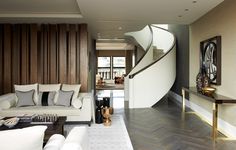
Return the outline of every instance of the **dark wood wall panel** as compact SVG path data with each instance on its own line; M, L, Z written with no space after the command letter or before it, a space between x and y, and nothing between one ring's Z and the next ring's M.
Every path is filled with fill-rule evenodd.
M76 83L80 83L80 30L79 26L77 26L76 41L76 47L78 52L76 54Z
M81 89L82 91L86 91L88 87L87 83L88 81L88 39L87 26L86 24L82 24L81 26L80 24L80 71L82 71L82 73L80 73L80 81L82 85L86 85L84 86L82 86Z
M59 82L62 83L66 83L67 81L67 31L66 26L65 24L61 24L60 26L59 24L59 67L60 65L59 72Z
M13 32L12 34L13 38L12 36L13 41L12 46L12 71L13 77L12 75L13 84L19 84L21 83L20 76L21 78L20 69L20 58L21 54L20 49L20 33L21 29L20 25L14 25L12 30Z
M22 25L21 34L21 84L28 84L29 82L29 40L28 42L29 36L28 38L29 34L29 31L28 33L29 28L28 28L29 26L25 24L26 25Z
M5 24L4 27L4 33L3 46L4 50L3 55L4 59L3 60L3 93L7 93L12 91L12 74L11 70L12 66L11 60L12 56L11 41L11 25L9 24Z
M43 69L44 65L44 62L43 55L44 57L43 53L44 55L43 43L44 39L43 41L44 33L42 32L42 28L41 26L41 31L38 31L37 42L37 47L38 51L37 49L38 55L37 53L38 59L38 65L37 63L38 71L38 82L40 83L44 83L44 77L43 79L44 71L44 67Z
M81 91L86 92L88 89L88 68L89 70L88 61L88 39L87 24L44 24L40 25L34 24L0 24L0 94L11 92L14 90L14 84L25 84L40 83L49 84L56 83L81 84Z
M48 59L49 62L48 67L51 69L48 69L49 73L49 83L58 83L58 79L57 74L58 76L57 69L57 30L56 25L50 25L49 28L50 28L49 31L49 51L48 55L49 55Z
M38 37L37 35L38 31L37 33L38 28L37 30L37 26L36 24L32 24L31 26L30 24L30 83L34 83L38 82L38 58L37 41L38 41L37 39Z
M68 72L69 72L68 77L68 83L74 84L75 82L76 84L76 25L70 25L69 38L69 48L68 57L69 61L68 66L69 64L68 69L69 69Z
M0 96L3 92L3 25L0 25Z
M43 55L41 56L43 59L43 83L50 83L49 80L49 66L48 68L49 63L48 61L49 57L48 53L49 51L48 52L49 42L48 37L49 33L48 32L49 30L49 26L47 25L43 25L43 38L42 36L43 43L43 47L42 52L43 50Z

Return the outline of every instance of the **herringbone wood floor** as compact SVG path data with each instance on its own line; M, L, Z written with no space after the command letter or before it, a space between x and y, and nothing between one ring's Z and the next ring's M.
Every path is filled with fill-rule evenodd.
M185 113L184 119L181 111L181 107L175 103L167 97L166 97L152 108L138 109L123 109L115 110L115 113L122 114L124 117L129 134L134 148L134 150L216 150L236 150L236 141L222 140L218 140L215 142L212 141L211 136L211 126L205 122L200 119L196 114L192 113Z

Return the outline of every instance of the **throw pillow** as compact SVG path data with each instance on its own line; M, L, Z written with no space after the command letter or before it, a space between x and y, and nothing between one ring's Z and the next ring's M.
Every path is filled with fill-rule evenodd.
M56 92L40 92L39 94L39 98L38 105L41 106L53 106L54 104L54 99Z
M0 139L1 143L0 148L2 150L42 150L43 144L44 133L47 127L45 126L32 126L34 127L29 127L21 129L14 129L10 130L0 131Z
M64 91L60 90L58 94L58 98L56 102L56 105L63 106L67 106L68 108L71 104L71 101L73 93L73 91Z
M79 109L80 108L82 107L82 103L83 97L77 97L79 98L72 99L71 105L75 108Z
M14 85L15 91L22 91L23 92L33 90L35 91L34 96L34 103L37 104L38 100L38 84L36 84L38 83L34 84L20 85ZM18 100L17 98L16 101Z
M61 84L39 84L39 92L48 92L55 91L56 93L54 97L54 104L58 98L58 91L60 90Z
M8 109L14 106L16 106L16 99L15 101L16 97L16 94L14 93L9 93L1 96L0 105L0 110L2 109L5 110L3 109Z
M18 99L16 106L16 107L29 106L33 106L35 105L34 102L33 98L35 90L32 90L28 91L24 91L26 92L19 91L15 91L16 93L16 95Z
M65 91L74 91L74 93L72 99L78 98L79 93L81 85L82 84L63 84L62 86L62 90Z

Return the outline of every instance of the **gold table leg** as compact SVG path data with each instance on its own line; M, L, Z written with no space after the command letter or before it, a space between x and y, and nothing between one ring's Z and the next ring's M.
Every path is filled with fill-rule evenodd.
M212 129L212 136L213 140L216 140L217 136L217 131L218 133L217 129L217 125L218 111L218 104L214 103L213 104L213 119L212 124L213 122Z
M182 112L185 112L185 91L186 90L182 89Z

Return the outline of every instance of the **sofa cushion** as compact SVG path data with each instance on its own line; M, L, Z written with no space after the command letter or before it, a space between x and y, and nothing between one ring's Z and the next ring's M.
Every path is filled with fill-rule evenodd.
M49 91L59 91L61 86L61 84L39 84L39 90L40 92Z
M8 109L16 105L16 97L15 93L7 93L9 94L1 95L0 98L0 110L2 109L5 110L3 109Z
M45 126L35 126L33 127L29 127L21 129L16 129L10 130L0 131L0 139L1 143L0 148L2 150L42 150L43 143L44 133L47 127Z
M64 144L65 138L63 135L59 134L55 134L53 135L52 135L45 146L44 145L44 150L60 150L63 144Z
M55 104L58 98L58 91L60 90L61 84L39 84L39 92L52 92L52 91L56 92L54 99L54 102Z
M78 97L81 85L82 84L63 84L62 86L62 90L65 91L74 91L73 95L72 100Z
M67 107L71 106L72 94L73 96L74 91L65 91L59 90L58 98L56 102L56 105L63 106L67 106Z
M38 83L34 84L20 85L14 85L15 91L23 91L23 92L32 90L36 91L34 93L34 99L33 99L35 104L37 104L38 100L38 84L36 84ZM18 99L15 100L18 101Z
M24 91L25 92L21 91L17 91L16 89L15 93L16 91L16 95L18 99L16 106L16 107L29 106L34 106L35 104L33 99L35 91L36 90Z
M56 92L52 91L54 92L39 92L39 96L38 100L39 100L37 105L42 106L53 106L54 104L54 99Z

